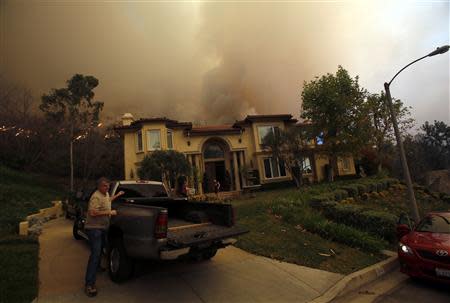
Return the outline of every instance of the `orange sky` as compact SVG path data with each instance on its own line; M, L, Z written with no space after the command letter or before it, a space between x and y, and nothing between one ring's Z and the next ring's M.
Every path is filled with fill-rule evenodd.
M278 2L174 2L168 3L144 1L2 1L1 2L1 52L0 71L7 78L31 88L37 97L53 88L64 86L64 82L75 73L95 75L101 82L96 91L97 98L105 103L105 116L116 117L127 111L138 117L165 116L188 121L205 120L218 123L233 121L249 113L290 113L297 117L300 110L300 96L303 82L328 72L334 73L340 64L354 76L359 75L361 85L373 93L383 90L383 82L389 80L403 65L426 54L438 46L449 43L449 2L374 1ZM449 123L449 53L419 63L403 73L392 85L392 95L414 108L414 117L420 124L427 120L442 120Z

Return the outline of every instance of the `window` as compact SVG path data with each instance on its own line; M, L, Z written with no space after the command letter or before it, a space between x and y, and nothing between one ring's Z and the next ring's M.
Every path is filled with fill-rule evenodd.
M342 161L343 167L342 167L344 171L349 171L350 169L350 159L347 157L343 158Z
M308 157L304 158L303 157L302 164L302 172L306 174L312 173L312 167L311 165L310 158Z
M147 133L147 149L151 151L161 149L160 130L149 130Z
M173 149L173 131L169 129L167 131L167 148L169 149Z
M279 134L279 129L278 127L270 126L259 126L258 129L259 143L262 144L265 137L270 133L275 134Z
M209 143L205 149L204 153L204 157L205 159L218 158L224 158L225 156L223 148L218 144L213 142L214 143Z
M266 179L282 177L286 176L286 171L285 166L283 161L279 161L278 159L270 157L271 158L265 158L264 161L264 167L265 175Z
M324 134L322 131L316 138L317 145L323 145L324 143Z
M136 133L136 151L139 152L143 151L143 143L142 136L142 132L141 130Z

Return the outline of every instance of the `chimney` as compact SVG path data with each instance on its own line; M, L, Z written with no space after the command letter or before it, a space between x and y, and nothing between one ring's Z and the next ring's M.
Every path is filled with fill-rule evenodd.
M132 114L130 113L126 113L122 116L121 120L122 118L122 124L123 126L127 126L131 125L131 124L134 120L134 118Z

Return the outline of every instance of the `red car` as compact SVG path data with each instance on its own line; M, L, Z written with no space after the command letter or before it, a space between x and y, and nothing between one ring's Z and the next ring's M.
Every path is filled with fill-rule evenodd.
M422 219L416 227L412 229L408 218L406 218L407 222L402 221L402 217L397 228L397 234L399 238L398 256L401 267L400 271L414 278L423 278L450 283L450 212L432 212Z

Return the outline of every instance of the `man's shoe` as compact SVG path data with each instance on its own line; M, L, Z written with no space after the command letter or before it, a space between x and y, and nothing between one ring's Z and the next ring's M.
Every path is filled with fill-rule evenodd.
M93 297L97 295L97 290L95 286L93 285L89 285L85 287L85 292L88 297Z
M106 268L101 266L100 265L97 269L97 272L101 272L99 273L104 272L106 271Z

